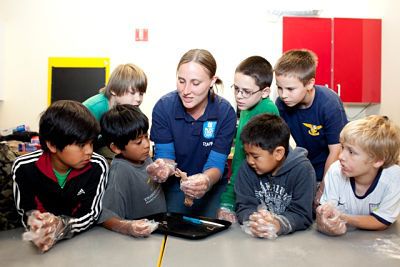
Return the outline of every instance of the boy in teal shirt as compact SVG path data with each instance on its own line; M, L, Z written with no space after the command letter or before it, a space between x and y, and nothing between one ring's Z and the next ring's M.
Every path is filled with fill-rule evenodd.
M241 62L235 70L234 83L232 86L234 90L237 107L240 111L240 117L235 140L235 151L231 166L232 170L230 181L220 199L220 208L217 213L217 218L236 222L235 209L235 202L236 198L234 190L235 179L241 164L246 157L242 142L239 138L243 128L251 118L258 114L265 113L269 113L279 115L279 111L273 101L269 99L270 88L273 78L273 70L271 64L264 58L260 56L251 56Z

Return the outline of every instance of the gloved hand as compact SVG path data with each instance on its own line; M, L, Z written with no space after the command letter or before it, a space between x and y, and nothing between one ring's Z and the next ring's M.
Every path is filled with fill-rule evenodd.
M153 220L149 221L148 219L142 219L140 220L126 220L122 221L121 229L115 229L116 231L125 233L135 237L146 237L150 235L153 231L157 229L158 225L158 223Z
M174 174L175 172L176 163L172 160L168 159L157 159L152 163L147 166L146 170L149 175L153 180L154 181L158 183L162 183L166 181L168 177Z
M248 221L245 221L241 227L246 233L256 237L269 239L272 240L276 239L278 235L277 234L280 229L280 222L276 219L276 215L272 212L268 211L266 203L261 199L261 204L257 207L257 211L250 215Z
M186 180L181 179L181 183L180 187L181 189L185 194L186 195L196 199L199 199L204 196L206 192L210 189L211 186L209 177L205 174L203 173L199 173L188 177Z
M316 218L317 228L319 231L328 235L336 236L345 234L347 230L346 223L341 217L341 212L336 209L332 203L326 203L316 208Z
M251 215L250 215L248 224L252 235L257 237L271 239L276 239L277 237L277 233L278 229L276 224L280 224L274 219L274 217L273 213L263 209L261 209Z
M65 216L56 216L48 212L42 213L36 210L30 213L27 223L30 229L23 234L23 240L30 240L39 248L42 253L50 249L59 240L66 238L72 237L71 229L68 222L69 218Z
M235 212L230 210L230 209L223 207L222 207L218 209L217 214L217 218L219 219L228 221L232 223L236 223L237 221L236 215Z

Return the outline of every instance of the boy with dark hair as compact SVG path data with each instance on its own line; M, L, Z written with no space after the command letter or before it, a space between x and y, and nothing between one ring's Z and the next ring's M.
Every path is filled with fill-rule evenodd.
M305 149L298 147L293 150L289 148L290 129L280 117L270 114L260 114L250 120L241 133L241 138L245 148L247 162L241 165L235 184L236 202L236 213L240 224L249 220L251 234L258 237L269 237L271 234L268 229L274 228L277 235L288 234L295 231L305 229L312 224L312 205L315 189L315 172L310 162L306 157L307 153ZM260 203L264 206L262 210L258 210Z
M83 103L95 117L99 121L104 113L106 112L114 106L118 104L131 104L135 106L140 106L142 102L147 89L147 77L143 70L138 66L131 63L126 64L121 64L117 66L111 74L106 86L100 89L99 93L87 99ZM106 147L103 139L99 135L99 138L95 144L95 151L105 157L110 164L115 154Z
M148 133L149 123L147 118L136 106L126 104L124 105L117 105L103 115L101 119L101 133L107 145L113 152L117 154L110 165L109 182L105 194L103 205L103 211L99 220L105 228L128 235L137 237L150 235L156 225L145 219L136 220L152 214L166 212L166 206L164 194L161 185L153 181L146 172L146 168L152 161L149 155L150 143Z
M245 158L245 153L240 136L243 128L251 118L258 114L267 113L279 115L278 109L274 103L269 97L270 93L270 88L273 78L273 70L271 64L264 58L260 56L251 56L242 61L237 67L235 71L233 87L238 110L240 110L240 117L237 129L235 141L235 150L232 162L232 174L224 192L221 196L220 208L216 217L232 222L236 222L235 207L235 200L234 185L238 170Z
M39 134L42 150L18 157L13 164L12 172L14 183L14 198L18 212L22 217L25 228L31 231L25 234L25 239L31 240L43 251L50 249L58 240L71 237L76 234L88 229L97 219L101 211L101 202L107 180L108 166L104 158L97 154L93 153L93 143L99 132L99 124L87 108L77 101L62 100L53 103L41 116L39 124Z
M342 102L337 94L332 90L324 86L315 85L315 76L317 64L317 57L312 51L303 49L301 50L290 50L285 52L277 62L274 69L279 96L276 100L276 104L282 117L290 127L291 133L297 145L308 150L308 156L316 172L317 182L321 182L330 165L337 160L340 152L339 133L347 122L345 111ZM316 199L316 205L322 192L323 185L318 191Z

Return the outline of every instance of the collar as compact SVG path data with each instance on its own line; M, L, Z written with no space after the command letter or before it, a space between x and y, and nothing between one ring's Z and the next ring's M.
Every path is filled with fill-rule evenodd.
M366 192L363 196L358 196L356 193L356 186L354 177L350 177L350 181L353 192L355 197L359 199L363 199L367 197L368 195L372 193L378 184L379 181L383 170L383 168L380 168L376 176L370 186Z
M46 176L52 180L58 183L57 177L55 175L52 167L51 158L51 153L49 152L44 151L42 155L39 158L36 163L37 168ZM80 169L72 169L69 175L68 174L67 182L75 177L76 177L90 169L92 166L90 162L84 168Z
M211 95L209 92L208 94L208 102L204 113L197 121L219 120L218 119L218 113L219 109L218 104L221 100L219 96L215 94L214 93L214 98L213 102L211 99ZM175 119L184 119L187 121L194 121L194 120L186 111L184 107L177 91L175 91L175 98L174 105L175 115Z

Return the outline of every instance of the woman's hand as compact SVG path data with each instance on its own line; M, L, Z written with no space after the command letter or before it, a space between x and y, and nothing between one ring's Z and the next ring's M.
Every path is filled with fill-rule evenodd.
M199 173L188 177L186 180L181 180L181 187L180 185L181 190L185 193L185 195L198 199L202 198L205 194L210 188L211 186L210 182L210 178L205 174L203 173Z

